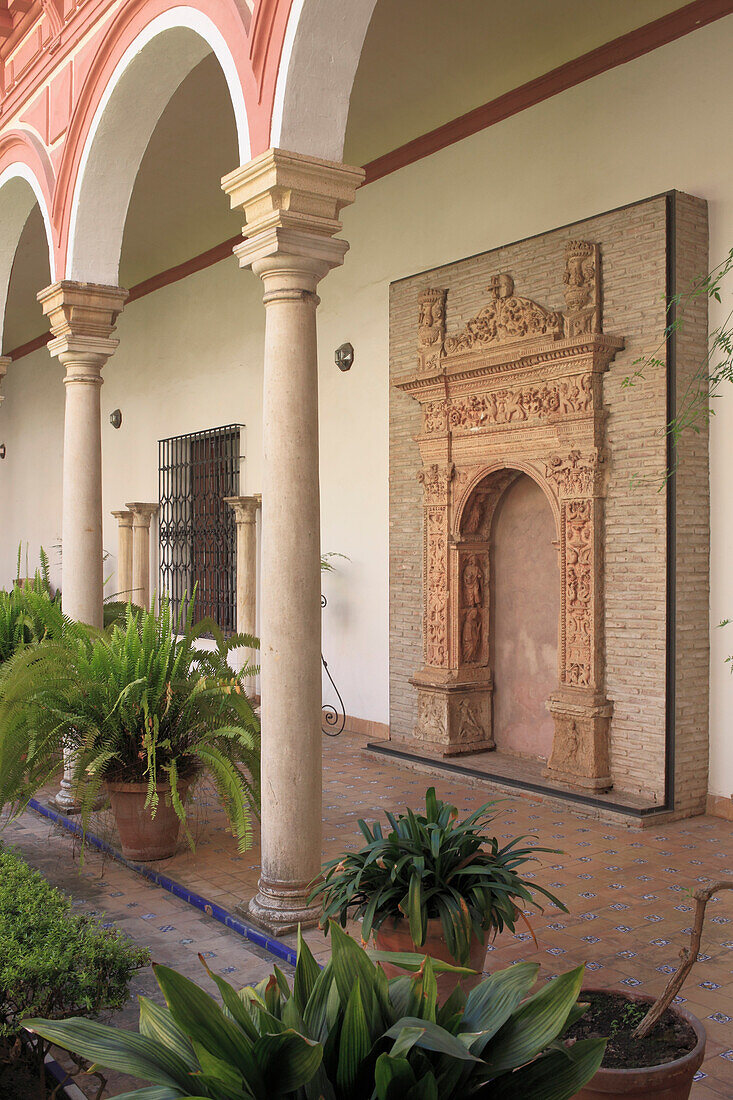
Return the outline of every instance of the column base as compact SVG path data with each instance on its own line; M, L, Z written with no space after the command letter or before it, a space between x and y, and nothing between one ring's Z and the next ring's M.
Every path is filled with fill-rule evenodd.
M610 724L613 707L606 699L560 691L551 697L547 707L553 717L555 729L552 752L546 770L542 773L545 777L576 789L598 792L610 790L613 785L610 769Z
M426 673L420 673L409 682L418 689L418 719L412 735L424 751L446 757L492 751L496 748L492 730L492 686L490 682L466 683L431 683Z
M81 803L62 785L58 793L54 796L48 799L48 803L49 807L67 816L79 815L82 811Z
M309 905L310 883L302 884L267 883L261 878L258 885L258 892L248 905L235 906L235 911L269 934L278 937L296 932L298 928L310 928L318 925L322 910L320 902Z

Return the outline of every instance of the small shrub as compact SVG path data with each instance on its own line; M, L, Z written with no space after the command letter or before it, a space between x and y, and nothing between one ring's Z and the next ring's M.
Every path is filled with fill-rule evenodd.
M31 1014L58 1020L73 1016L94 1015L124 1006L129 996L129 984L134 971L150 962L148 952L131 944L116 930L104 929L95 919L71 913L71 902L12 852L0 848L0 1072L19 1056L28 1057L29 1051L21 1045L21 1019ZM39 1063L49 1046L42 1043L32 1056Z

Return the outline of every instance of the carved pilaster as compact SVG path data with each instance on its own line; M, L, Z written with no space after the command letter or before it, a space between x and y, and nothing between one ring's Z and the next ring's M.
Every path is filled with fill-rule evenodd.
M420 470L418 476L423 486L424 498L424 544L425 548L424 577L425 610L424 621L424 654L427 667L447 668L449 661L448 610L448 547L450 488L454 472L453 464L434 463Z

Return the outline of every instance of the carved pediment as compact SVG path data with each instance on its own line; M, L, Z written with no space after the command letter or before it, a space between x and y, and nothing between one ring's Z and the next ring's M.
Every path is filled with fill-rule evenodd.
M492 295L490 302L473 318L469 320L464 330L445 339L445 352L449 355L497 344L516 341L521 339L541 336L560 337L563 332L563 319L560 313L548 310L532 300L514 294L514 280L507 272L494 276L487 289Z

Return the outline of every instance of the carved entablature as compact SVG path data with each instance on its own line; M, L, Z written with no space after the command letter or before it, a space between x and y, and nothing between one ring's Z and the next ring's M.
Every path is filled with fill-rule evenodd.
M507 487L523 472L541 485L555 516L561 573L558 688L548 703L557 730L548 773L587 790L608 787L608 731L611 709L605 698L602 570L603 500L607 459L604 428L603 376L624 340L602 333L600 251L598 244L572 240L565 245L564 270L558 263L557 294L566 297L564 314L516 294L512 275L500 273L489 282L490 301L457 333L449 333L450 295L446 288L427 288L419 294L417 335L418 371L397 380L396 386L420 402L423 412L422 430L417 439L424 465L420 473L424 496L424 667L412 679L419 692L416 737L448 754L492 748L491 557L493 515Z

